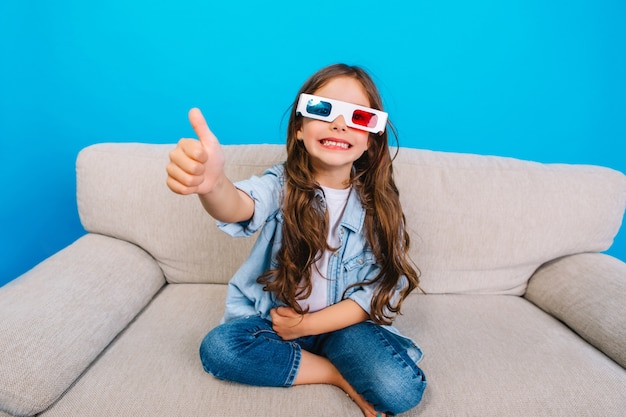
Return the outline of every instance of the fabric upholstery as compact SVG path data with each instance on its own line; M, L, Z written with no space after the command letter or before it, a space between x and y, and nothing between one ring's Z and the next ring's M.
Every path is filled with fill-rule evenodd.
M620 173L603 167L535 163L508 158L448 153L402 148L395 162L396 177L413 242L411 256L422 272L422 287L429 293L481 293L522 295L533 272L545 262L571 253L603 251L609 247L620 226L626 202L626 177ZM232 239L215 229L214 222L203 210L196 196L177 196L165 186L165 169L172 145L100 144L83 150L78 159L78 201L82 222L87 230L130 241L145 249L159 262L169 282L226 283L249 252L254 239ZM284 147L277 145L224 146L228 176L233 181L261 173L269 166L284 159Z
M626 202L626 176L602 167L534 163L507 158L434 152L402 148L395 162L395 174L412 239L411 256L421 271L422 286L429 295L412 295L405 303L397 328L417 340L426 355L421 364L429 382L423 402L407 416L477 415L482 416L622 416L626 405L626 371L623 366L624 328L624 263L604 255L580 253L599 252L609 247L620 226ZM165 187L165 167L173 145L101 144L84 149L77 160L77 195L80 218L88 234L18 279L0 288L0 415L57 416L166 415L170 416L319 415L361 416L360 412L341 390L326 385L280 389L247 387L216 380L203 372L198 355L199 341L222 317L226 283L247 256L254 239L233 239L220 232L194 196L178 196ZM233 180L260 174L269 166L284 159L284 147L276 145L225 146L227 175Z
M472 295L418 295L397 324L400 329L419 340L425 354L422 365L430 384L422 404L410 415L421 416L590 416L621 416L626 408L626 398L623 394L626 381L626 373L623 368L589 345L554 318L547 315L522 298L514 296Z
M58 398L116 336L149 302L164 283L162 272L147 253L130 243L98 235L87 235L17 279L0 288L0 404L3 410L18 415L29 415L42 411Z
M203 371L198 352L201 340L209 329L218 324L223 310L226 286L206 284L173 284L166 287L143 313L105 353L62 399L47 412L44 416L107 416L179 416L183 417L204 416L307 416L334 415L323 411L332 411L342 416L357 415L352 403L340 389L323 385L290 389L253 388L217 380Z
M429 382L423 402L405 416L438 417L452 415L497 416L621 416L626 404L622 389L626 381L625 371L570 331L563 325L522 298L513 296L415 295L407 299L405 313L396 323L402 331L418 340L426 354L421 364ZM328 386L309 386L286 389L249 387L217 380L203 371L197 350L205 333L220 321L226 286L201 284L173 284L166 287L140 316L58 403L45 413L45 417L88 415L93 417L117 415L148 416L284 416L362 416L357 407L338 389Z
M532 278L525 296L545 311L565 323L587 341L602 351L626 369L626 264L608 255L587 253L561 258L549 263L538 270Z
M174 194L166 186L166 168L171 145L121 144L102 144L87 148L80 153L77 163L77 199L81 220L86 230L111 236L137 244L152 255L158 261L169 283L186 282L227 283L239 265L245 260L253 244L253 239L232 239L216 228L215 222L203 209L196 196L182 196ZM227 161L226 172L230 178L242 178L261 173L276 161L281 159L282 147L264 146L257 147L237 146L224 147ZM239 165L238 160L246 162Z
M412 149L401 149L394 164L396 177L413 242L412 256L423 273L423 288L430 293L482 293L523 295L529 276L543 263L568 254L603 251L609 248L620 227L626 201L626 177L620 172L594 166L537 163L502 157L436 152Z

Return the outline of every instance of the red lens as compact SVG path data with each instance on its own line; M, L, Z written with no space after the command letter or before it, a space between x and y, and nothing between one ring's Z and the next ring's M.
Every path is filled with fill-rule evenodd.
M352 117L352 121L354 124L371 128L375 127L377 123L377 115L373 113L362 110L354 110Z

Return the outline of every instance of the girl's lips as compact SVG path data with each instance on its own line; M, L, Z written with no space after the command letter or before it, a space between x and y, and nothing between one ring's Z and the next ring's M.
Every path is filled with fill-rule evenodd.
M334 138L326 138L321 140L320 141L321 145L327 148L338 149L346 150L350 148L351 146L349 143L343 140Z

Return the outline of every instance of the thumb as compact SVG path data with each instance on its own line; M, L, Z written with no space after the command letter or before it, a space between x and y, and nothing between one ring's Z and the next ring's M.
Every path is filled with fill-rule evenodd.
M201 112L199 108L192 108L189 112L188 116L190 123L199 139L201 143L205 146L211 144L217 144L218 141L215 135L211 132L205 119Z

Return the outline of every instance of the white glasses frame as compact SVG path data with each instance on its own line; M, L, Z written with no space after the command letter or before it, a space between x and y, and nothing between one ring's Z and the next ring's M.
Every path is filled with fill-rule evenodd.
M296 110L296 113L308 118L330 122L334 121L339 115L343 116L347 126L377 134L382 134L385 129L388 117L388 113L367 107L319 96L304 93L300 95ZM352 120L355 116L355 111L358 111L372 114L374 120L365 125L356 123ZM310 111L317 109L317 112Z

